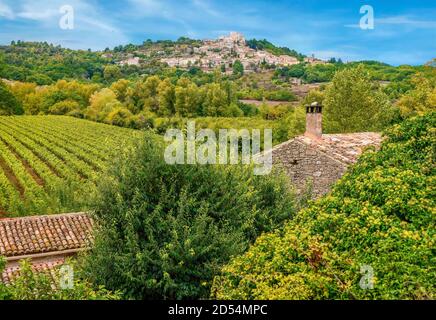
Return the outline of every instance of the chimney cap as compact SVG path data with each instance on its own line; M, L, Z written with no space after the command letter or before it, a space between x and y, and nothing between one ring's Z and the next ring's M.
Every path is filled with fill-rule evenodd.
M322 110L323 106L317 102L313 102L308 106L306 106L306 113L322 113Z

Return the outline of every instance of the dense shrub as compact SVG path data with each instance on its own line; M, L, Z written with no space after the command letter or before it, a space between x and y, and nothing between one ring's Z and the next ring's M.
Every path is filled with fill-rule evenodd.
M75 112L80 110L80 106L76 101L72 100L65 100L56 103L50 107L48 111L50 114L57 115L63 115Z
M354 167L340 180L331 193L300 212L280 231L261 236L246 254L236 258L222 270L222 275L214 279L213 297L221 299L436 299L435 204L435 138L436 112L409 120L388 130L386 139L379 152L367 152ZM370 268L374 271L373 289L363 289L359 284L370 286Z
M209 296L212 278L232 256L242 254L253 241L263 232L279 228L282 222L292 216L294 203L287 179L280 175L254 176L252 169L238 166L190 165L168 165L164 159L164 143L148 133L144 142L126 153L111 170L109 177L99 184L99 195L95 201L95 221L99 227L94 247L87 262L89 277L93 283L101 284L112 290L121 290L126 298L145 299L164 298L168 299L205 298Z
M20 115L24 113L24 111L22 105L15 97L11 92L8 87L4 82L0 80L0 116L3 115Z

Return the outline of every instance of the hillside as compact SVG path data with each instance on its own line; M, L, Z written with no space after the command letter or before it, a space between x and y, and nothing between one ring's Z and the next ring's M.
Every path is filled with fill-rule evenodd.
M92 80L94 82L102 82L105 77L105 68L109 66L116 66L120 68L120 74L124 77L131 77L158 72L168 67L175 67L183 69L196 68L205 72L210 72L217 68L231 74L233 65L237 60L241 62L246 72L258 71L268 66L286 66L295 64L303 60L305 56L287 48L279 48L268 42L253 40L246 41L243 35L234 32L227 36L223 36L214 40L194 40L182 37L176 41L164 40L153 41L147 40L139 45L130 44L118 46L112 49L106 48L103 52L87 50L71 50L43 42L12 41L10 45L0 46L0 78L37 83L41 85L50 84L60 79Z
M87 196L92 192L95 180L99 173L103 172L111 158L117 152L118 146L125 146L127 142L139 136L139 132L127 129L61 116L22 116L18 117L0 117L0 215L5 216L56 213L82 209Z

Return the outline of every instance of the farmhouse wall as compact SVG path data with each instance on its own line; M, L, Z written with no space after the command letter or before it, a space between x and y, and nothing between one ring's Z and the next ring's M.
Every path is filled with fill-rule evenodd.
M295 139L279 146L279 148L273 150L273 161L274 165L282 167L289 176L299 195L303 195L307 191L311 191L312 197L315 198L327 193L330 191L332 185L345 173L347 166L316 149L316 147L305 144Z

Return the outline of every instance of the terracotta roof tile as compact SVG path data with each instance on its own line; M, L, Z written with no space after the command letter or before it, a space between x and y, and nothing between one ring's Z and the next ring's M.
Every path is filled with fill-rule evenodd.
M92 220L87 214L81 213L75 213L73 214L65 214L16 218L0 219L0 255L10 257L59 251L84 248L88 246L92 240L92 230L93 224Z
M53 282L55 277L55 272L54 272L56 268L62 266L65 262L65 257L58 257L60 258L49 259L44 261L32 262L31 265L32 269L36 272L43 272L48 275ZM11 265L6 267L2 274L0 274L0 281L6 284L10 284L16 276L18 276L20 272L20 265L14 264L16 265Z
M298 141L314 147L337 160L348 165L356 162L358 158L364 149L369 146L373 146L377 147L381 145L382 138L381 134L372 132L365 132L361 133L339 134L323 134L321 139L315 139L305 136L299 136L294 139Z

